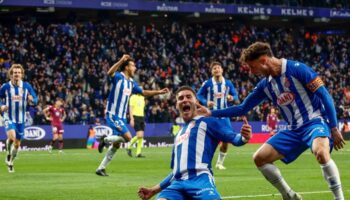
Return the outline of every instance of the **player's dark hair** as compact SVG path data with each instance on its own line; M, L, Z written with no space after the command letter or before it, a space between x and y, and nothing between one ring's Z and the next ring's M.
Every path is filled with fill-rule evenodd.
M259 58L260 56L265 55L272 57L273 55L270 45L268 43L260 42L255 42L246 49L243 50L241 55L240 60L241 63L245 63L248 61L253 61Z
M182 86L179 88L178 89L175 94L177 96L179 92L186 90L187 90L191 91L194 95L195 97L196 95L196 93L192 87L188 86Z
M122 63L119 69L121 70L119 71L124 71L127 65L129 65L129 62L136 62L131 58L128 59L124 62Z

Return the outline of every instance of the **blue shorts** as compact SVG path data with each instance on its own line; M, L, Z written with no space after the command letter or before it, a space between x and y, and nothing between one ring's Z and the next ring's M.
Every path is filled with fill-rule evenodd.
M111 128L113 132L112 134L115 135L121 136L125 134L126 132L130 132L129 131L126 125L126 120L121 119L114 115L111 115L107 113L106 116L106 121L107 125Z
M5 123L5 128L6 132L10 130L14 130L16 134L16 139L21 141L24 136L24 132L25 124L23 123L16 123L6 120Z
M312 149L312 143L315 138L320 137L328 137L330 141L330 148L332 151L333 144L329 127L324 121L317 119L310 121L298 128L293 130L284 130L280 131L268 140L267 143L273 146L278 152L284 156L284 158L280 160L287 164L290 163L296 159L302 153L308 148Z
M168 200L184 200L188 199L207 200L219 200L221 199L219 194L214 183L212 176L207 174L202 174L191 179L185 180L175 180L171 182L171 184L160 192L156 199L162 198L166 198Z

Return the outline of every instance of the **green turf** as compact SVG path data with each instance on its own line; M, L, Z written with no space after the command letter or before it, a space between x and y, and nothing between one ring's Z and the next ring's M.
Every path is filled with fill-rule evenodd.
M51 154L47 152L19 152L19 158L15 163L15 174L9 174L4 164L5 152L0 153L0 200L47 200L89 200L110 199L116 200L137 199L137 190L140 185L152 186L164 178L170 171L169 166L171 148L149 148L142 151L148 157L141 159L127 157L124 149L119 150L116 156L107 169L110 177L98 177L94 172L104 154L100 154L95 150L80 149L76 150L66 150L62 155L55 151ZM214 170L217 187L223 199L250 199L255 200L282 199L278 195L274 196L277 192L261 175L256 169L252 162L252 154L260 145L247 145L241 148L232 147L226 159L225 165L228 169L224 171ZM316 192L303 194L304 200L328 200L333 199L322 176L320 168L313 156L309 152L305 152L296 162L287 166L281 163L277 162L285 178L294 189L299 192ZM341 173L342 182L346 200L350 200L350 145L343 150L333 153L333 157L337 164ZM271 195L267 196L237 198L235 197L248 195ZM214 159L216 162L217 155Z

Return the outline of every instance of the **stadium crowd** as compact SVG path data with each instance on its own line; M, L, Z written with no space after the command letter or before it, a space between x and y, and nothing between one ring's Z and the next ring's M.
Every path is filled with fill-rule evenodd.
M290 59L302 61L311 66L320 73L334 99L338 114L338 118L350 118L350 67L350 36L343 34L327 34L319 32L313 32L304 28L297 29L281 28L262 28L235 23L215 24L185 24L174 22L162 24L136 25L130 22L126 23L111 22L95 23L91 22L57 23L46 24L32 19L17 18L16 22L0 22L0 69L1 85L8 80L7 71L12 63L22 63L26 70L24 78L32 84L39 97L39 106L29 108L34 119L34 123L41 124L47 123L42 111L48 104L52 104L57 97L64 99L67 116L66 123L83 123L87 124L96 123L104 119L104 109L110 84L107 74L109 67L114 63L125 53L131 55L135 60L138 69L134 78L146 89L156 89L167 87L173 92L169 94L147 99L146 122L172 122L178 115L175 108L175 99L173 93L180 85L190 85L197 90L205 80L210 77L209 65L211 61L220 61L224 67L224 76L232 80L236 87L241 101L252 89L258 79L247 71L238 61L242 49L255 41L265 41L270 43L277 57L284 57ZM269 104L265 103L248 114L248 120L264 121L268 112Z

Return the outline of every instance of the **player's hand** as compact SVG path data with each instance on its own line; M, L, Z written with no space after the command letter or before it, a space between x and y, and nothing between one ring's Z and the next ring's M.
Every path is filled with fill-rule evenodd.
M334 144L335 151L336 150L338 150L343 148L345 144L346 144L344 139L342 135L337 127L333 128L332 127L331 133L332 131L332 136Z
M28 100L31 102L33 102L33 96L29 95L28 96Z
M125 62L129 59L132 58L127 54L123 54L122 58L120 59L124 62Z
M8 109L9 108L5 105L3 105L0 107L0 111L3 112L7 111Z
M227 97L227 101L233 101L234 99L232 95L228 95Z
M246 118L246 117L241 118L243 119L243 125L242 125L240 133L241 133L242 137L244 137L248 142L251 139L252 135L252 128L250 124L248 122Z
M164 88L161 90L159 90L159 94L165 94L169 92L169 89L168 88Z
M138 192L138 196L143 200L147 200L151 198L152 196L156 194L156 191L150 188L140 187Z
M213 101L208 101L207 104L208 109L209 108L213 108L215 104Z
M196 103L197 110L197 114L200 115L207 116L211 116L211 111L207 108L206 107L201 105L202 104Z

